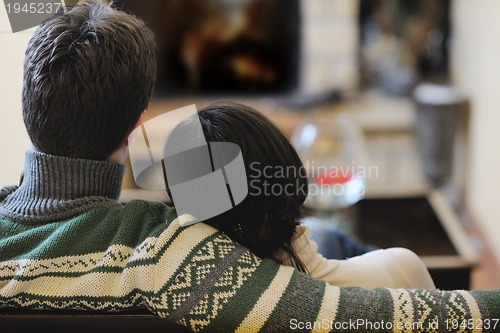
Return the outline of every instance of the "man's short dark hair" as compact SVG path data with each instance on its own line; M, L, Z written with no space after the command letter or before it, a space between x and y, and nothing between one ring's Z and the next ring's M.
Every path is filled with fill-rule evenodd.
M156 77L155 43L153 34L142 21L123 12L118 11L99 1L92 1L76 5L70 10L43 23L36 31L29 43L25 54L23 96L23 117L29 135L34 147L45 153L62 156L100 160L104 160L119 148L146 108L151 97Z

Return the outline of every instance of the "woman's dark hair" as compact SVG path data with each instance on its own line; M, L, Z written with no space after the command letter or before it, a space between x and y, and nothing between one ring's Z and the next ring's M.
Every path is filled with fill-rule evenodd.
M69 10L46 21L40 25L31 39L26 50L24 65L24 79L22 96L23 118L30 138L34 146L42 152L62 156L101 160L108 158L124 141L147 106L153 91L156 76L155 43L153 34L142 21L123 12L115 10L101 1L95 0L77 4Z
M284 252L289 256L292 265L302 271L306 271L291 244L296 228L302 215L302 207L307 195L307 179L303 165L296 151L279 129L259 112L248 106L232 102L222 101L207 106L199 110L198 115L207 142L231 142L240 146L248 181L248 195L242 202L230 210L204 222L215 227L251 250L261 258L275 258Z

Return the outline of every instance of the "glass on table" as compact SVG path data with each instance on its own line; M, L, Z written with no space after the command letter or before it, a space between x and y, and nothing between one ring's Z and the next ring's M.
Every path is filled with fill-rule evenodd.
M309 192L305 204L306 208L315 215L335 224L343 229L354 229L353 222L342 221L343 215L338 213L353 205L364 197L367 179L370 171L367 164L367 155L364 137L360 126L353 120L349 114L341 113L342 114L316 115L308 117L297 127L292 136L292 142L301 157L307 173L309 182ZM344 230L350 234L353 230Z

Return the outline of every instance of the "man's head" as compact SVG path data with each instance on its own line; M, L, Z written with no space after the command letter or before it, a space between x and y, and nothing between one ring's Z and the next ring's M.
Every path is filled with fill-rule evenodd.
M23 93L22 97L24 122L33 145L40 151L56 155L89 159L104 160L121 147L147 106L152 93L156 75L155 46L153 34L141 20L96 1L75 5L71 10L45 22L38 28L28 45L25 56Z

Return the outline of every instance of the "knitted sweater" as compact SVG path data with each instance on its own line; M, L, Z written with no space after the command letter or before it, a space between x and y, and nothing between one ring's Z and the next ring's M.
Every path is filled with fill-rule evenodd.
M121 179L123 170L110 163L67 159L29 151L25 171L25 179L20 187L5 189L0 196L0 306L39 309L75 309L113 311L132 309L148 309L160 316L180 323L195 331L218 332L354 331L375 332L402 332L411 326L415 331L430 332L459 331L460 324L477 329L481 323L489 333L500 329L500 291L436 291L393 289L364 290L360 288L332 286L268 259L262 260L215 229L202 223L182 227L174 211L160 203L133 201L123 206L109 197L102 197L103 185L116 183L108 179ZM62 207L76 200L84 200L87 211L79 212L78 205L69 207L65 215ZM87 181L88 173L101 174L100 182ZM42 177L50 174L50 181ZM78 197L68 195L79 192ZM45 220L52 216L51 223Z

